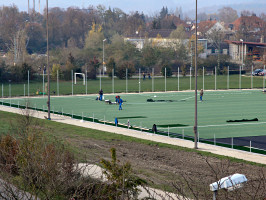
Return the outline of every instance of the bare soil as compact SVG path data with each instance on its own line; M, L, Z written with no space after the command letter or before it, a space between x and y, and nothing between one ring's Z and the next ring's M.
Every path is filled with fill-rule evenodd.
M207 191L209 191L209 184L223 177L238 173L246 175L248 180L256 180L263 175L266 176L266 167L252 164L234 161L227 159L220 159L216 157L210 156L207 157L198 152L193 151L189 151L165 147L160 147L157 145L148 145L134 142L130 142L118 140L106 141L89 139L71 138L72 142L85 150L89 156L88 160L97 164L99 164L100 158L109 159L110 157L109 149L113 147L117 149L117 157L122 163L127 162L131 163L134 173L147 181L154 187L159 187L160 189L164 189L175 192L174 185L178 182L184 183L184 178L192 184L198 183ZM266 189L265 187L266 183L264 179L264 184L263 189L265 194Z

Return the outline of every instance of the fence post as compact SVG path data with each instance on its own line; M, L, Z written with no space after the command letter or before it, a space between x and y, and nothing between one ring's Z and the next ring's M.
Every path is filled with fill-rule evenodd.
M228 70L227 83L227 88L229 91L229 79L230 69L228 65Z
M214 145L216 145L216 141L215 134L214 135Z
M25 90L26 87L24 83L24 98L26 93L25 91L26 89Z
M73 70L71 70L71 74L72 84L72 97L73 95Z
M252 151L251 148L252 148L251 144L251 140L250 143L250 152Z
M45 80L44 75L44 69L43 72L43 99L44 97L45 86L45 82L44 84L45 81L44 78Z
M57 94L59 97L59 70L57 70Z
M191 76L192 76L191 72L192 68L190 66L190 91L191 89Z
M152 92L154 92L154 68L152 68Z
M217 82L216 78L217 76L217 69L215 65L215 91L217 88L217 84L216 86Z
M165 70L165 93L166 91L166 77L167 73L166 72L166 67Z
M169 125L168 127L168 138L169 136Z
M239 89L241 89L241 65L239 68Z
M141 69L139 67L139 92L140 94L141 86L141 79L140 81L141 77Z
M126 67L126 93L128 93L128 69Z
M205 72L204 74L205 68L203 66L203 90L205 90L205 83L204 85L205 79Z
M100 91L102 89L101 82L101 69L99 69L100 79Z
M265 74L266 76L265 71L265 66L264 64L264 69L263 82L263 90L265 90Z
M232 150L233 148L233 136L231 142Z
M112 92L114 95L114 69L112 69Z
M29 96L29 69L28 71L28 98Z
M87 71L86 69L85 74L86 78L85 76L86 84L86 96L87 94L87 80L88 82L87 77Z
M178 92L179 90L179 66L178 68Z
M183 128L182 132L183 140L184 138L184 130Z
M251 77L251 89L253 89L253 73L252 75L253 71L253 66L252 64Z
M94 112L93 114L93 123L94 121Z
M198 144L200 142L199 131L198 132Z

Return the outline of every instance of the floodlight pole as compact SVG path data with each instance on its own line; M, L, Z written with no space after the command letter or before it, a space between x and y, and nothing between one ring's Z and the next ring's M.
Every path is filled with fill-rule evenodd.
M242 43L242 69L240 70L243 70L243 64L244 52L243 39L240 39L240 40Z
M104 47L104 43L106 40L107 39L103 39L103 77L104 75L104 70L105 62L104 55L105 57L104 53L104 49L105 51Z
M197 140L198 135L197 130L197 0L196 1L196 19L195 36L195 116L194 133L194 148L197 149L198 147L197 143L198 139Z
M49 62L49 37L48 39L49 34L48 19L48 0L46 0L46 22L47 36L46 34L47 40L47 74L48 78L47 76L48 80L47 78L48 84L48 92L47 90L48 96L47 104L48 110L48 118L46 119L51 120L50 115L50 72L49 67L50 69Z

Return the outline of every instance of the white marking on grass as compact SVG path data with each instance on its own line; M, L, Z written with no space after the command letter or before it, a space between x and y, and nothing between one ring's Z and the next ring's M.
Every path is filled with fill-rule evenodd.
M212 125L198 126L198 128L202 128L215 127L222 127L231 126L235 126L250 125L255 125L262 124L266 124L266 122L260 122L256 123L247 123L231 124L224 124L216 125ZM185 127L170 127L170 129L175 129L175 128L179 129L192 128L195 126L187 126ZM169 129L167 128L159 128L162 129Z
M185 101L194 97L195 96L190 96L192 97L188 97L184 99L179 100L181 101Z

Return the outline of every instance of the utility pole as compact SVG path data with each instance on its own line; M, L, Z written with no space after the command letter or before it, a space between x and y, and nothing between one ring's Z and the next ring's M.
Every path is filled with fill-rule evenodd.
M49 60L49 35L48 18L49 20L48 15L48 0L46 0L46 23L47 35L46 33L47 41L47 74L48 88L48 92L47 90L48 96L47 104L48 110L48 118L46 119L51 120L50 115L50 71L49 67L50 69Z
M198 147L197 143L198 139L197 122L197 0L196 1L196 26L195 30L196 34L195 41L195 116L194 133L194 148L197 149Z
M30 9L29 0L28 1L28 16L30 13Z
M33 0L33 15L35 12L35 0Z

